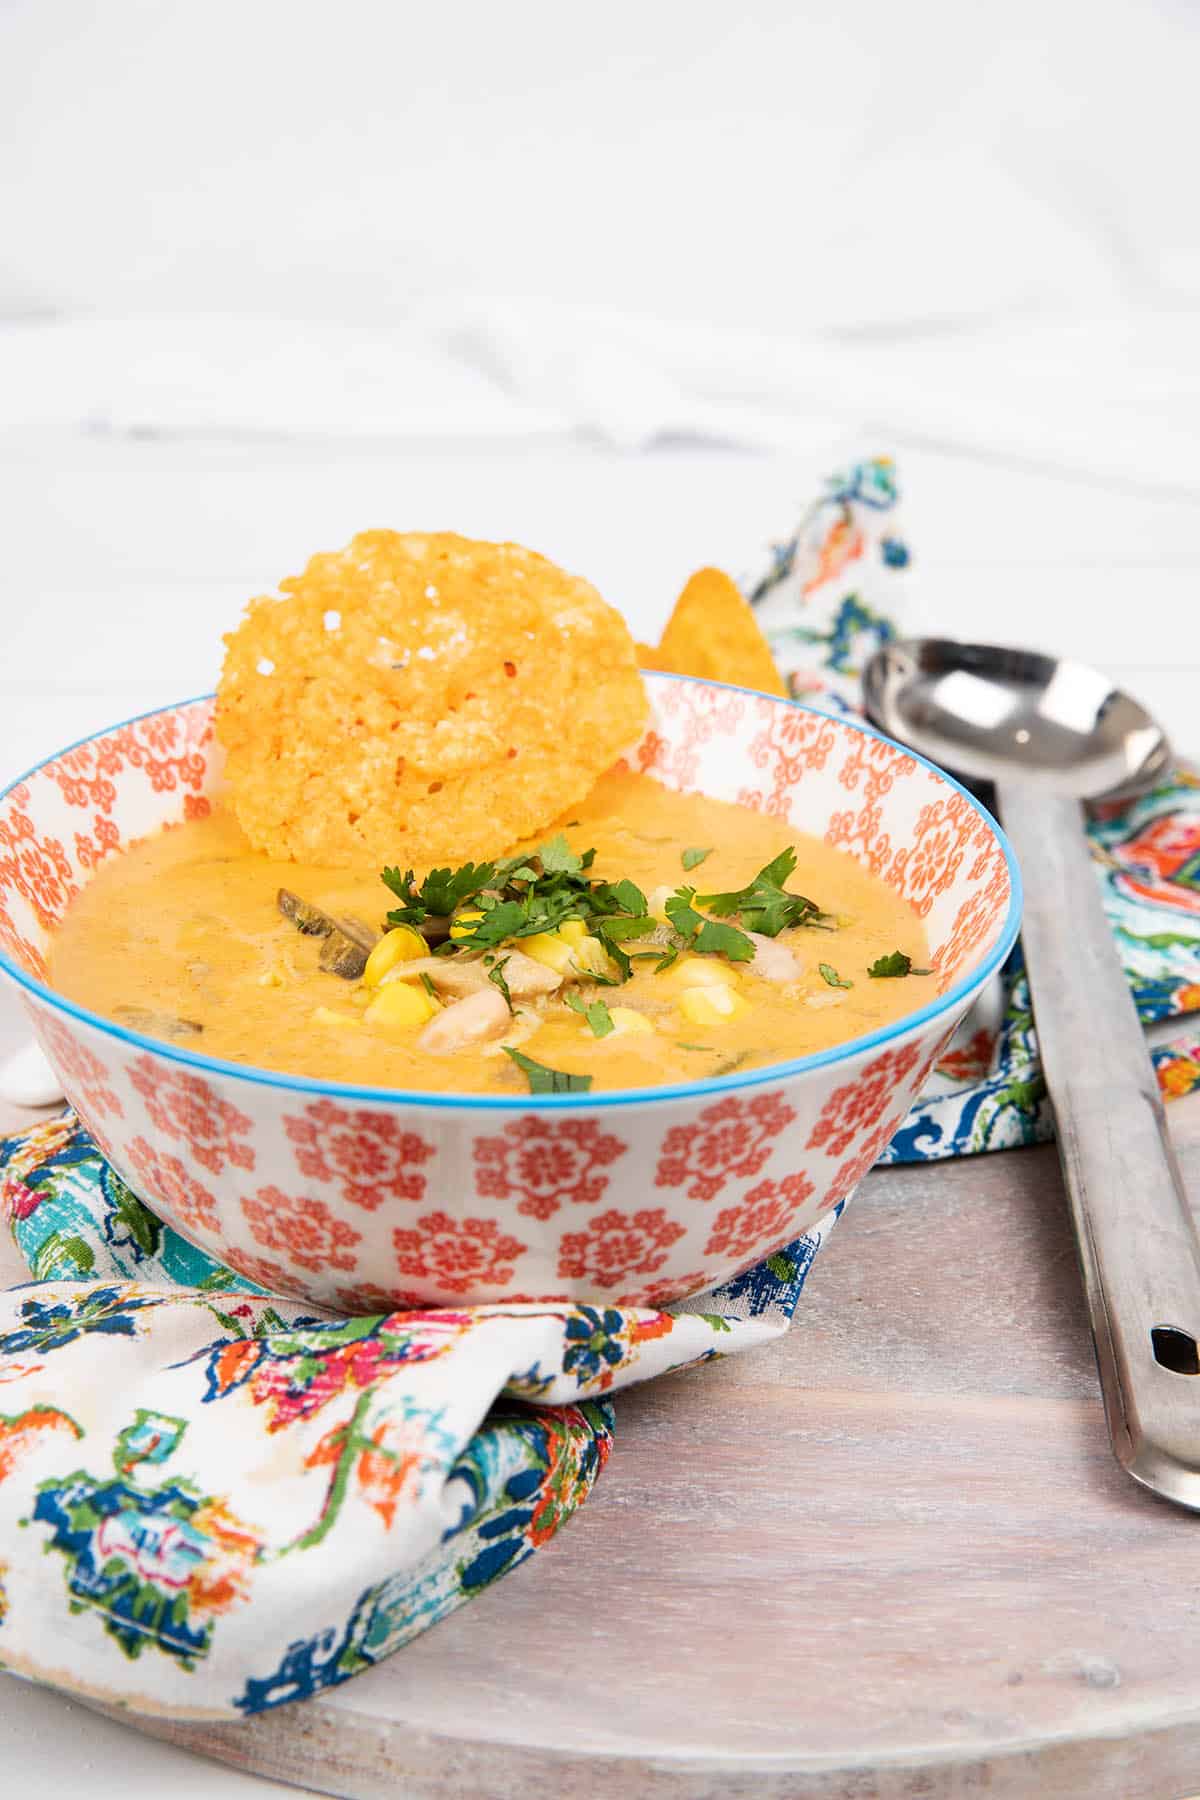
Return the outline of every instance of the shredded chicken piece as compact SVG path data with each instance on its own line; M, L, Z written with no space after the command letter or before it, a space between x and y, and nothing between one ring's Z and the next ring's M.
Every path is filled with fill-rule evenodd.
M385 983L397 980L418 980L426 973L440 992L462 997L495 985L489 982L489 966L478 958L462 960L456 957L419 957L396 965L384 978ZM514 999L529 998L553 992L562 984L562 975L521 952L506 950L497 953L496 962L504 962L504 978Z
M424 1026L416 1042L417 1050L438 1056L452 1054L467 1046L501 1036L509 1027L510 1014L504 998L496 988L489 986L454 1002L439 1013Z
M497 961L504 961L503 976L514 999L530 998L555 992L562 984L563 978L559 972L520 951L506 949L498 954Z
M755 953L750 966L753 972L766 980L779 983L786 983L798 980L803 974L803 964L794 951L772 938L753 932L745 932L755 946Z
M400 980L417 981L427 974L439 992L461 997L480 991L488 986L486 969L480 961L461 961L455 958L429 956L411 959L397 964L384 976L381 986Z

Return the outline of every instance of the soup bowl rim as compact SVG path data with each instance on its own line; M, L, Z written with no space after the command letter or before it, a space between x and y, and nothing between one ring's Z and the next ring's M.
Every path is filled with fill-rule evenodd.
M440 1112L547 1113L648 1106L724 1096L766 1084L793 1080L816 1070L878 1051L954 1010L1001 968L1016 940L1021 922L1023 891L1019 867L1010 843L995 817L967 788L936 764L851 714L833 713L739 685L656 671L650 677L656 682L677 682L777 703L824 716L857 733L900 750L964 799L995 836L1005 858L1010 886L1006 915L997 939L980 963L934 1000L873 1031L859 1034L823 1050L726 1075L646 1087L551 1095L447 1093L352 1084L329 1078L291 1074L188 1050L121 1025L73 1001L25 969L0 945L0 972L44 1005L121 1043L176 1063L194 1072L358 1104L399 1106ZM91 743L141 721L215 699L211 691L156 706L93 731L46 756L0 789L0 805L50 764Z

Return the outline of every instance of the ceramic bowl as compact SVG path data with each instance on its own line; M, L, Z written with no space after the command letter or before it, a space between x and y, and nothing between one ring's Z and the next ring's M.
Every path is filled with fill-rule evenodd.
M221 775L209 697L168 707L103 732L46 761L0 795L0 967L17 984L37 1036L71 1102L120 1177L181 1234L267 1289L352 1311L392 1305L566 1300L653 1306L702 1290L753 1264L847 1199L899 1125L957 1022L1014 943L1021 911L1016 867L1001 832L982 806L942 772L857 722L719 684L651 675L652 723L628 760L665 786L747 804L844 849L910 901L925 923L933 958L922 1007L896 1023L821 1053L708 1081L599 1095L459 1097L351 1087L216 1060L115 1025L55 994L45 983L47 936L96 865L148 831L207 812Z

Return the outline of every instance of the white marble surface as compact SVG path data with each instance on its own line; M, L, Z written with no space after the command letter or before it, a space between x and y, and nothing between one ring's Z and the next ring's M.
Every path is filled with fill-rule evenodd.
M692 452L625 457L550 440L501 447L137 441L53 434L0 436L0 773L5 779L67 742L127 714L211 687L219 661L219 639L249 594L269 587L308 553L372 524L439 526L524 540L588 574L643 632L656 629L687 573L706 559L744 566L761 540L782 532L811 485L812 469L784 459ZM913 627L966 636L1026 642L1100 663L1158 712L1179 745L1200 747L1200 490L1082 480L923 449L901 454L906 533L915 551ZM100 1720L65 1699L11 1681L0 1683L0 1770L22 1773L62 1800L163 1793L203 1800L286 1790L207 1765ZM19 1029L9 996L0 996L0 1049Z

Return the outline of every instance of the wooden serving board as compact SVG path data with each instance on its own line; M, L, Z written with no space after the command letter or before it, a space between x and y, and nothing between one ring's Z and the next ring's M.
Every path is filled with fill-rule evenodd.
M1168 1800L1200 1789L1200 1520L1146 1495L1118 1470L1109 1452L1054 1150L1036 1149L871 1174L813 1271L789 1338L774 1346L619 1395L616 1452L589 1502L556 1541L392 1659L326 1696L237 1725L176 1724L113 1713L134 1727L234 1766L355 1800L528 1796L788 1800L933 1800L962 1796ZM1169 1110L1192 1193L1200 1197L1200 1095Z

